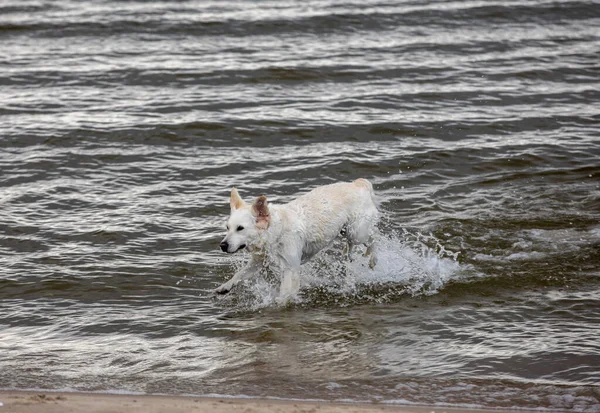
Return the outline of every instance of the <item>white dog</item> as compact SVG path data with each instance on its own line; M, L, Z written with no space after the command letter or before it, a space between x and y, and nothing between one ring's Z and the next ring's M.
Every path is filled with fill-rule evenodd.
M220 248L227 253L234 253L245 248L251 253L251 260L228 281L214 291L220 294L228 293L235 285L257 273L264 267L269 267L281 275L280 297L290 297L299 291L299 275L300 265L331 244L340 233L348 241L344 252L349 256L354 245L364 244L367 248L365 255L370 255L369 265L372 269L376 263L373 234L376 230L378 215L371 183L363 178L350 183L338 183L319 187L289 203L284 205L269 205L265 196L260 196L249 206L240 197L236 189L232 188L230 200L231 212L227 225L227 234L220 244Z

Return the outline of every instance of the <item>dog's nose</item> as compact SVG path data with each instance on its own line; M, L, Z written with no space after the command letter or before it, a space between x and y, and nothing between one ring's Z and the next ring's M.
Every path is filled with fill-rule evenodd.
M229 244L225 241L224 241L220 243L220 247L222 251L227 252L228 250Z

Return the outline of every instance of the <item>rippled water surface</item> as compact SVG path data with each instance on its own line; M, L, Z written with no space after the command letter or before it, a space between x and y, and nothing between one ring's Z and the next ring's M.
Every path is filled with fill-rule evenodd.
M178 1L7 1L0 3L0 387L247 396L469 406L536 408L600 413L600 8L595 1ZM273 203L286 202L316 186L361 177L372 180L382 210L379 264L372 272L358 253L352 262L343 261L337 244L303 268L302 291L293 304L282 306L276 300L278 280L272 275L251 280L226 297L215 297L211 290L231 276L245 256L224 257L217 246L224 233L230 187L236 186L247 200L265 193Z

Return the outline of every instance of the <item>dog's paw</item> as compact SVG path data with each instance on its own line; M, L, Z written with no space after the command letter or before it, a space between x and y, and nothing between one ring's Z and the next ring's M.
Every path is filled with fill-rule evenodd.
M295 297L290 295L286 295L288 296L279 296L275 298L275 304L282 307L293 306L295 302Z
M378 260L376 256L373 254L371 254L369 262L369 267L372 271L374 269L377 264Z
M232 287L231 285L228 285L228 283L225 283L214 290L214 293L222 295L229 293Z

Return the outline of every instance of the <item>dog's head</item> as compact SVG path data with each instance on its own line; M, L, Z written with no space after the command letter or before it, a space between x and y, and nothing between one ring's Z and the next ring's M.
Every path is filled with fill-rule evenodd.
M270 214L267 199L264 195L259 197L250 206L242 200L237 190L234 187L231 192L230 203L231 211L229 219L227 223L227 234L220 244L222 251L229 253L234 253L247 247L252 250L255 247L260 235L260 232L268 228L270 221Z

